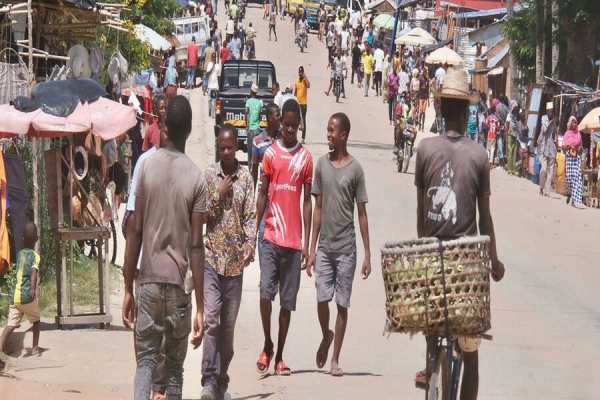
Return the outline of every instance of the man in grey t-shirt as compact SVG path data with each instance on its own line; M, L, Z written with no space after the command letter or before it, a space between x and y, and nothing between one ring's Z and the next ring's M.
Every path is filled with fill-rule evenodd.
M434 237L440 239L457 239L463 236L476 236L478 232L478 223L481 234L490 236L489 251L492 269L491 276L496 281L500 281L504 275L504 266L497 256L494 226L490 210L490 171L488 158L485 149L465 136L469 105L477 103L479 97L469 95L466 71L451 69L445 77L442 90L438 95L441 101L441 112L446 124L446 131L438 137L425 139L420 143L415 165L415 184L417 188L417 229L419 237ZM478 369L478 342L472 338L466 338L463 350L464 370L460 393L460 399L477 400L479 378ZM437 337L427 337L428 355L434 354L438 343ZM416 384L428 385L427 371L419 371L415 377Z
M199 347L203 336L204 314L203 288L204 284L204 260L203 227L207 204L206 183L201 172L191 159L185 155L185 145L192 128L192 110L188 100L182 96L176 96L169 102L166 120L168 143L148 158L140 167L135 205L135 216L127 245L125 266L125 292L122 310L122 316L125 327L134 329L137 366L134 389L134 399L149 399L156 366L155 356L159 353L161 342L165 339L167 381L166 398L181 399L183 379L183 367L188 345L187 339L192 328L192 312L191 295L185 292L184 279L189 266L192 272L197 309L193 322L192 346ZM133 292L134 276L143 241L144 250L139 278L139 287L137 308Z
M356 201L358 212L360 229L363 241L365 256L361 271L364 280L371 273L370 254L370 245L366 204L368 200L362 166L347 152L347 141L350 130L350 121L344 113L336 113L328 120L327 135L330 152L318 160L313 181L312 193L316 199L315 209L313 217L313 234L307 268L307 275L312 276L313 266L315 271L315 283L317 290L318 312L323 338L317 352L316 361L318 368L322 368L326 364L330 345L334 341L334 346L330 372L332 376L342 376L343 372L338 363L346 326L353 280L356 267L356 242L354 222L354 205ZM329 329L329 303L335 294L338 312L335 333ZM319 244L317 252L317 237Z

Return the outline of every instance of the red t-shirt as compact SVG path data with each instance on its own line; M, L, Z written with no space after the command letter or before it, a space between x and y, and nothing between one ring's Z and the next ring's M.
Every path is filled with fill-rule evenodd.
M264 175L268 176L270 181L269 192L269 204L265 222L264 240L268 240L278 246L300 250L302 249L302 235L303 229L300 202L303 185L312 183L313 167L312 154L300 143L289 149L283 148L278 141L267 149L263 158L262 168Z
M154 123L148 127L145 134L143 141L142 147L142 151L146 151L152 147L160 145L160 130L157 123Z
M198 62L198 47L196 43L195 42L191 42L188 46L187 48L187 52L188 60L187 62L190 67L196 67Z
M227 61L230 55L230 51L228 47L222 47L220 51L220 63L222 64L226 61Z

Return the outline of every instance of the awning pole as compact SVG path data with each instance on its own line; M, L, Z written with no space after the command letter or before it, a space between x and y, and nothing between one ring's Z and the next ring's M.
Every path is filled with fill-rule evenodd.
M392 34L392 38L390 48L390 58L393 58L395 47L396 32L397 32L398 23L400 12L400 6L402 2L402 0L398 0L396 9L394 25Z

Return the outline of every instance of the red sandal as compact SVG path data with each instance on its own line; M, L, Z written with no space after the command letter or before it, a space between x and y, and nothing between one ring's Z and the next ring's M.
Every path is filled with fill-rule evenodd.
M260 355L258 360L256 364L256 369L258 373L263 374L267 373L271 360L273 356L273 351L269 354L263 351Z
M278 362L277 363L275 367L275 373L276 375L287 376L291 375L291 370L282 360Z

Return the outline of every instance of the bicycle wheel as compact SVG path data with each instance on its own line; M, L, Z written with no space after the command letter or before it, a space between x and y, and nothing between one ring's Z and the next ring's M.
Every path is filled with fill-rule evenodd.
M447 362L446 351L446 347L440 344L438 351L434 359L428 388L426 392L426 400L450 400L450 369Z

